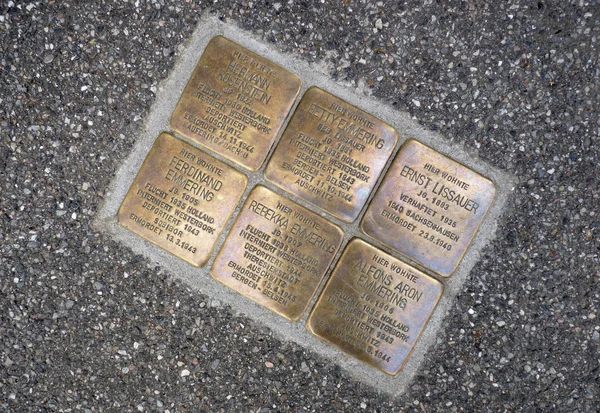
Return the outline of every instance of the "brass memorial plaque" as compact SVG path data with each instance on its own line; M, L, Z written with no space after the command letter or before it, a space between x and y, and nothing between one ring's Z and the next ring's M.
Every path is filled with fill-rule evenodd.
M262 165L278 133L299 92L302 83L299 77L257 54L221 36L215 36L208 44L189 80L171 118L171 127L180 134L203 145L250 170L255 171Z
M312 87L304 95L286 129L265 171L265 178L283 189L300 197L346 222L353 222L358 216L376 182L398 139L398 133L389 125L371 115L317 87Z
M348 244L307 321L307 328L315 335L362 361L373 366L390 375L396 375L403 366L431 315L442 294L443 286L440 282L395 258L359 239L355 238Z
M454 272L477 231L495 196L495 186L491 181L459 163L414 140L410 139L403 144L366 212L362 222L362 229L365 234L383 243L445 277L449 276Z
M341 229L318 215L262 186L257 186L250 193L212 267L211 273L214 278L271 310L295 322L302 316L327 270L343 239L343 233Z
M247 184L246 176L227 165L167 133L162 133L157 139L149 152L119 209L118 220L121 225L164 249L196 266L201 266L207 261L218 237L238 202Z

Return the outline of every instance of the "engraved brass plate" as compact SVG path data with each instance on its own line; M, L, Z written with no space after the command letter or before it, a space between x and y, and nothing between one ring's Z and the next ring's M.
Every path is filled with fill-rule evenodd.
M215 36L208 44L186 86L171 118L171 127L177 132L188 138L253 171L260 168L299 92L301 85L299 77L255 53L221 36Z
M307 321L307 328L314 334L360 360L375 367L388 374L395 375L401 370L439 300L444 287L440 282L361 240L356 238L348 244Z
M346 222L353 222L358 216L376 182L398 139L398 134L391 126L321 89L312 86L304 95L286 129L265 171L265 178L283 189L300 197Z
M247 177L231 167L167 133L162 133L155 142L140 169L119 209L118 216L119 223L130 230L164 249L196 266L201 266L207 261L218 237L238 202L247 184Z
M366 212L362 222L362 229L365 234L383 243L445 277L450 276L455 270L472 240L493 201L495 194L495 187L492 182L468 168L424 145L412 139L403 144Z
M295 322L302 316L327 270L343 239L343 233L341 229L318 215L262 186L256 186L248 197L213 265L211 273L214 278L277 313Z

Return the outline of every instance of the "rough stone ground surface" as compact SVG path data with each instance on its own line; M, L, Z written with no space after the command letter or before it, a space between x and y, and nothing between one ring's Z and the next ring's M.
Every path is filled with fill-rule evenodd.
M0 410L10 412L228 412L397 411L420 412L596 412L600 398L599 128L599 67L600 5L590 1L403 1L264 1L4 1L0 3ZM129 152L158 85L173 66L182 45L205 10L258 35L285 52L330 65L330 75L414 115L424 126L472 149L484 160L518 177L513 205L446 319L446 326L407 394L394 400L351 380L339 368L296 345L275 340L267 328L232 314L226 307L191 292L164 271L90 228L90 222L116 169Z

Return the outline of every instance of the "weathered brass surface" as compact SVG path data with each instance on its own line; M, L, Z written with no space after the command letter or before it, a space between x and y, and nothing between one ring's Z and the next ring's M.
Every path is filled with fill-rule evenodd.
M318 215L262 186L256 186L248 197L212 267L211 273L214 278L277 313L295 322L302 316L327 270L343 239L343 233L341 229Z
M119 209L118 216L119 223L130 230L164 249L196 266L201 266L208 260L214 244L238 202L247 184L247 177L231 167L167 133L162 133L155 142L140 169Z
M359 239L355 238L348 244L307 321L307 328L314 334L360 360L375 367L388 374L395 375L401 370L439 300L444 287L440 282L395 258Z
M302 83L299 77L257 54L221 36L215 36L208 44L186 86L171 118L171 127L180 134L201 144L252 171L258 170L263 163L278 133L299 92Z
M352 222L357 218L393 149L398 138L398 134L391 126L350 104L316 87L312 87L304 95L286 129L265 171L265 178L283 189L300 197L346 222Z
M450 276L455 270L472 240L493 201L495 194L495 187L492 182L468 168L424 145L412 139L403 144L366 212L362 222L362 230L369 236L383 243L445 277Z

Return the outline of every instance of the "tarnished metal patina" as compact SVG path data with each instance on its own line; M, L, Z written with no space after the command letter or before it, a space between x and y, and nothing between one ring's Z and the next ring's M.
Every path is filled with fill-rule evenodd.
M265 178L285 190L296 195L346 222L353 222L358 216L394 148L398 138L398 133L393 127L322 89L312 87L304 95L293 115L265 171Z
M238 202L247 184L247 177L233 168L167 133L162 133L155 142L143 163L126 196L118 212L118 220L121 225L162 248L196 266L201 266L208 260L217 239Z
M265 58L221 36L215 36L208 44L189 80L175 109L170 122L173 130L252 171L258 170L263 163L274 141L300 90L301 84L299 77Z
M306 309L342 242L343 234L341 229L318 215L262 186L257 186L252 190L242 208L226 240L213 264L211 273L214 278L275 312L293 321L298 320Z
M493 201L495 194L495 186L491 181L463 165L412 139L403 144L368 208L362 221L362 229L365 234L389 246L402 254L445 277L449 277L454 272L473 238Z
M360 239L355 238L348 244L307 321L307 328L315 335L362 361L373 366L390 375L396 375L402 368L431 315L442 294L443 286L440 282L380 250Z

